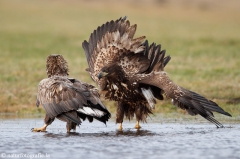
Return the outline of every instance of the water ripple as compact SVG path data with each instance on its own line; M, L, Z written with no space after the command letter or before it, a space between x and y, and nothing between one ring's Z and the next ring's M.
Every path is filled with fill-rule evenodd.
M40 127L43 123L42 119L7 119L0 121L0 131L1 137L0 148L0 152L8 154L18 153L37 154L37 153L48 154L53 158L84 158L93 159L97 158L112 159L120 158L133 159L145 158L156 159L162 158L181 159L191 159L204 158L211 159L216 158L220 159L231 158L240 158L240 125L236 124L228 125L224 128L218 129L213 125L207 124L200 124L186 123L182 124L174 123L154 123L142 124L142 129L138 131L134 129L134 122L124 122L123 127L123 131L117 131L117 125L111 121L106 126L98 122L89 123L85 121L76 132L66 133L65 123L56 120L53 124L48 127L47 132L34 133L29 130L34 127Z

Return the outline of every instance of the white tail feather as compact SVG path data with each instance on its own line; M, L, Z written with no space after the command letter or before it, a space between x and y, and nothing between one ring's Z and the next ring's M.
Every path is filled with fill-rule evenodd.
M97 109L92 108L88 107L84 107L79 109L76 111L83 113L87 115L99 117L101 117L105 115L105 113Z

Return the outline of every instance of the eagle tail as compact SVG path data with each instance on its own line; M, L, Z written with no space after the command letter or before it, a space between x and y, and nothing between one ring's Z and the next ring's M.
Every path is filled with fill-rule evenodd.
M90 122L92 121L92 118L94 118L99 121L104 123L105 125L106 123L111 116L110 112L106 109L105 109L99 104L95 104L95 105L92 103L90 101L88 106L84 106L80 108L77 110L80 115L82 119L85 119L87 116Z
M61 114L57 116L58 119L66 122L72 122L78 125L82 124L81 123L81 122L80 118L77 116L77 112L75 111L68 111L70 112L66 112Z

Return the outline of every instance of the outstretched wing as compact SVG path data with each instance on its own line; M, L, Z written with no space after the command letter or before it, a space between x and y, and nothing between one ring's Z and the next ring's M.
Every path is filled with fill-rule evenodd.
M170 56L165 57L165 50L161 50L161 46L153 43L149 47L148 40L143 43L145 36L133 39L137 26L136 24L130 26L130 22L125 17L117 20L108 22L99 27L91 34L88 42L85 40L82 44L88 63L89 68L87 70L90 74L91 78L101 86L107 82L102 79L98 82L98 74L101 69L105 66L110 64L116 62L120 65L127 76L129 76L138 73L146 73L150 72L154 69L163 70L164 66L169 62ZM162 63L160 62L165 61Z
M67 112L73 111L73 110L86 115L98 118L101 118L107 114L109 115L110 114L106 109L105 107L96 96L92 93L90 89L83 85L78 81L74 79L68 79L67 77L53 76L53 77L45 79L44 79L39 83L37 99L37 105L42 104L47 114L50 118L53 118ZM70 120L76 123L80 124L80 120L76 118L70 119Z
M140 45L142 44L144 39L145 39L145 36L140 37L135 39L133 39L137 26L136 24L131 26L130 27L130 23L125 17L117 20L108 22L99 27L92 33L88 42L84 41L82 45L88 62L89 68L87 69L89 72L92 78L95 82L99 82L97 77L100 70L105 66L120 60L120 59L123 54L134 53L138 53L143 51L144 50L144 46Z
M223 127L223 125L215 119L214 118L212 111L214 111L228 116L232 116L230 114L226 112L219 106L214 102L213 102L198 94L192 91L190 91L179 86L172 82L169 78L165 72L159 71L161 72L152 72L147 76L143 77L142 75L136 75L135 78L139 79L141 79L137 82L145 84L152 85L161 89L164 90L165 94L170 98L172 98L173 104L177 106L182 109L187 110L187 112L191 115L196 115L198 114L213 123L218 127Z

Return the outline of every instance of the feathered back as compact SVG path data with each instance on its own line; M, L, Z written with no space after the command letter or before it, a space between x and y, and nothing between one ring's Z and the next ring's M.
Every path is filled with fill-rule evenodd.
M78 125L82 122L79 117L84 120L87 118L91 123L94 118L102 122L106 123L111 116L110 112L107 109L101 101L97 89L93 86L76 79L68 77L68 66L66 61L62 55L51 55L47 57L46 67L48 78L41 80L38 86L37 102L36 103L37 106L42 105L46 111L47 116L52 119L57 118L66 122L71 121Z
M50 77L56 75L62 76L66 76L70 75L68 73L68 66L66 61L63 57L62 55L58 55L52 54L54 55L50 55L47 57L46 66L46 70L48 77Z

